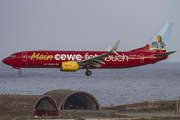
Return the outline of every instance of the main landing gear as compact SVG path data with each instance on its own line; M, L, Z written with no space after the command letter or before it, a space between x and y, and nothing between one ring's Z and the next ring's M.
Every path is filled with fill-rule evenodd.
M86 76L90 76L92 73L87 67L86 71L85 75L86 73Z

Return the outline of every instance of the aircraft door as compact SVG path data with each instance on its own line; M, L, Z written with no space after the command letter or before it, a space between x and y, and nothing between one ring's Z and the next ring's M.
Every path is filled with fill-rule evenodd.
M140 63L144 63L144 54L140 54Z
M27 61L27 54L28 53L24 52L22 54L22 61Z

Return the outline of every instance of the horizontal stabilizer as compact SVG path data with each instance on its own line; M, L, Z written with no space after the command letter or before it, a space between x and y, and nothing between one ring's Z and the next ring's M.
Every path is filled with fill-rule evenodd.
M177 51L171 51L173 52L170 52L159 54L153 56L157 57L163 57L171 54Z

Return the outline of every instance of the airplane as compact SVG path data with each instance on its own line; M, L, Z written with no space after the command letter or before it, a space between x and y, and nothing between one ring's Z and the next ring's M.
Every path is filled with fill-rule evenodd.
M34 51L24 51L15 53L4 59L1 61L4 63L11 66L15 69L19 69L19 74L21 74L21 68L60 68L60 71L70 72L74 72L79 70L80 69L86 69L86 73L85 71L86 76L89 76L93 73L89 70L91 69L106 68L127 68L140 66L148 64L153 64L159 61L161 61L167 59L169 55L177 51L166 52L166 50L170 36L174 21L168 21L155 35L150 41L148 44L143 47L125 52L125 51L121 52L117 51L118 46L120 42L120 40L116 43L112 49L110 51L110 47L105 51L51 51L47 50L41 51L38 50Z

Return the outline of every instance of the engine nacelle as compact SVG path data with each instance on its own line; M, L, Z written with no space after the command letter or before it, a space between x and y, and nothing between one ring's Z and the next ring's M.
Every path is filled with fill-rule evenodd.
M62 65L60 70L63 71L69 72L67 71L71 72L74 72L78 70L79 70L79 64L75 62L62 62Z

